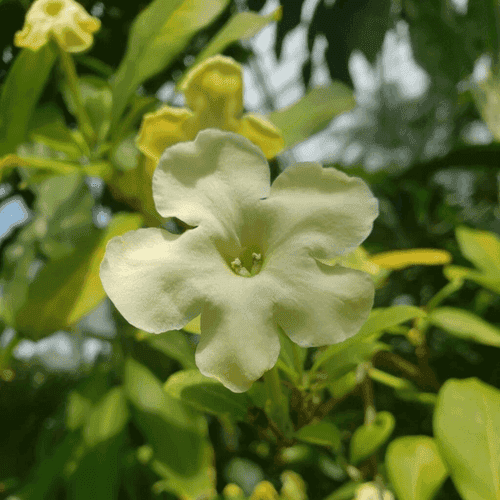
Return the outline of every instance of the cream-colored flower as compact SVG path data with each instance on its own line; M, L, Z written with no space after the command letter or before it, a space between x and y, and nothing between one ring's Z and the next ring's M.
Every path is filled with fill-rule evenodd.
M373 482L368 482L360 486L356 491L356 495L355 500L395 500L394 495L388 490L384 488L379 486Z
M369 234L378 212L377 202L364 182L332 168L325 169L317 163L303 163L287 168L271 185L268 164L260 149L242 136L209 128L199 133L195 141L176 144L164 151L153 178L153 194L156 207L162 218L176 217L192 228L179 235L156 228L141 229L110 240L101 267L101 279L105 290L123 316L136 328L155 333L182 328L192 319L201 314L201 335L196 354L196 364L203 374L218 379L232 391L242 392L276 363L280 349L279 330L283 330L293 341L302 346L318 346L340 342L354 335L366 320L373 303L374 288L370 276L360 271L324 264L320 261L354 250Z
M99 19L89 15L81 5L73 0L36 0L27 12L23 29L15 33L14 45L18 47L25 47L36 51L48 42L50 37L54 37L63 50L70 52L80 52L89 48L93 42L93 33L99 29L101 24Z
M241 134L261 148L267 158L274 158L284 147L284 141L278 129L264 117L254 114L243 114L243 83L241 66L231 58L218 55L208 59L191 70L182 88L189 109L166 106L156 112L145 114L137 140L138 148L151 160L149 167L153 171L161 155L166 148L178 142L192 140L201 129L215 128Z

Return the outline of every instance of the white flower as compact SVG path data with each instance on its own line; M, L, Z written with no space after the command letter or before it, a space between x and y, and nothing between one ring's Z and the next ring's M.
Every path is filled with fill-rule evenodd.
M177 236L159 228L138 229L109 241L101 268L101 279L106 292L127 321L138 328L155 333L181 328L201 313L201 337L196 353L196 364L204 375L216 378L234 392L245 392L257 378L275 365L280 350L279 327L300 346L318 346L340 342L355 334L367 318L373 303L374 288L371 278L365 273L337 266L327 266L321 260L333 258L353 250L368 236L378 212L378 203L363 181L314 163L303 163L287 168L271 186L267 161L259 149L242 136L209 128L199 133L195 141L179 143L165 150L153 177L153 194L157 211L165 218L176 217L192 228Z
M378 486L375 482L368 482L360 486L356 491L356 495L355 500L395 500L394 495L390 491Z

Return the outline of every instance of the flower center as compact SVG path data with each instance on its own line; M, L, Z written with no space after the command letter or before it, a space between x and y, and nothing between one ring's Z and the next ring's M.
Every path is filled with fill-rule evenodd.
M59 14L63 7L63 2L59 1L55 1L49 2L45 7L45 12L50 16L56 16Z
M250 270L242 264L241 258L237 258L231 263L231 267L234 272L238 275L244 277L251 277L259 273L262 267L262 257L260 253L252 253L252 263L250 267Z

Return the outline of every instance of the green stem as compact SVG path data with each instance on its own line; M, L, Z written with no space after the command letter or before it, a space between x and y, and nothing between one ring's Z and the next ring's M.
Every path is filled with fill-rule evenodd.
M292 342L293 352L294 361L295 367L299 376L299 382L300 386L302 386L304 382L303 371L303 364L301 358L300 346Z
M70 91L72 95L75 107L76 115L81 131L89 145L94 145L97 139L89 118L84 107L77 75L75 65L71 55L65 51L58 45L58 47L61 66L65 75Z
M445 299L452 294L457 291L461 288L463 284L463 280L456 280L452 281L446 285L433 296L426 305L425 307L428 312L432 310L436 307Z

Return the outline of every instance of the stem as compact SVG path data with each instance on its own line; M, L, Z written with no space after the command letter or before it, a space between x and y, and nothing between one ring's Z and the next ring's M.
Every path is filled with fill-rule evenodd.
M463 280L456 280L452 281L446 285L433 296L428 302L425 307L426 311L431 311L436 307L446 298L461 288L463 284Z
M97 139L89 118L84 107L77 76L75 65L71 55L65 51L57 44L62 68L72 96L76 110L76 117L80 128L88 144L91 145L95 144Z
M363 401L365 417L364 420L364 425L367 426L372 425L376 417L376 412L374 400L373 385L372 381L368 375L369 371L373 368L370 368L365 374L363 381L361 383L361 389ZM377 475L377 457L375 452L368 460L369 468L371 476L374 477Z

